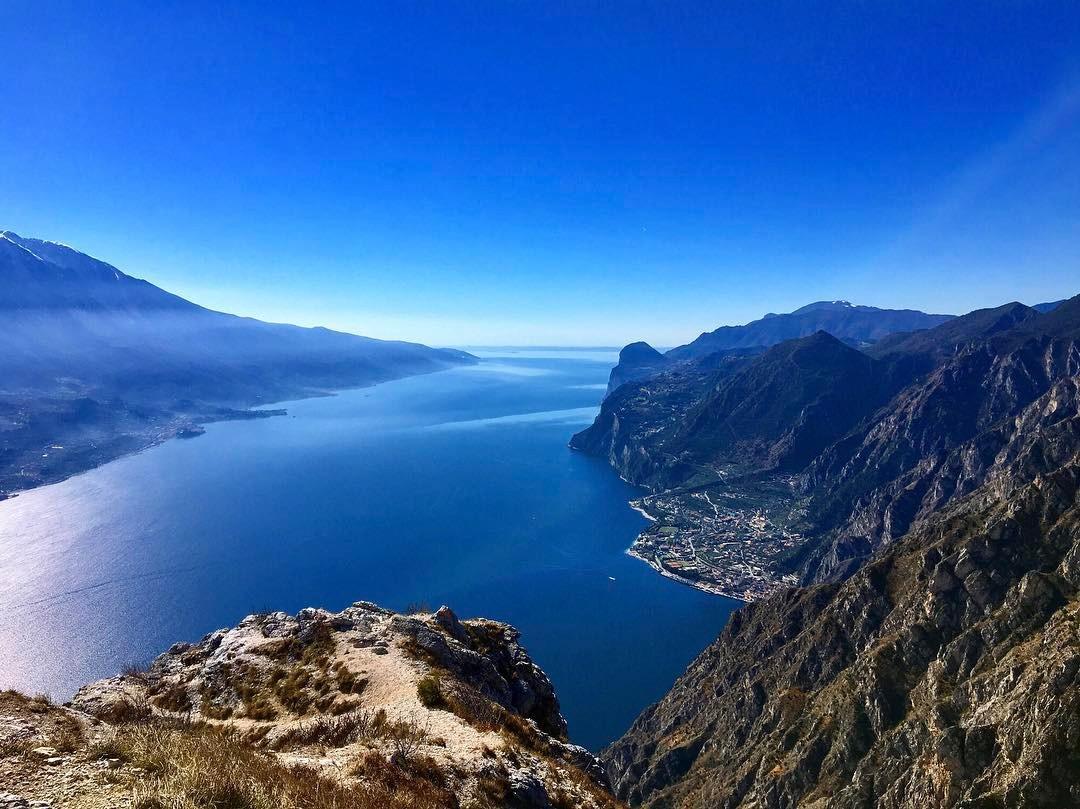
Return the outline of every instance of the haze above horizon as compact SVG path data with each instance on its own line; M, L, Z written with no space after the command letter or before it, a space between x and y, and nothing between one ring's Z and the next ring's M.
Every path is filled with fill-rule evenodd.
M0 229L63 242L207 307L261 318L443 345L679 345L706 331L826 299L952 314L1015 300L1031 304L1074 295L1080 273L1080 8L1073 3L999 4L975 12L952 4L739 3L722 9L694 3L393 3L379 6L193 3L165 10L113 2L87 8L45 1L10 13L1 61L6 101L0 108Z

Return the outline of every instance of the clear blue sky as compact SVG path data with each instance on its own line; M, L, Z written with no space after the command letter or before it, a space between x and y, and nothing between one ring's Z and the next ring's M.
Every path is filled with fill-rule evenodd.
M732 2L728 3L543 1L276 3L8 3L0 49L0 228L69 243L203 304L243 314L442 344L619 344L637 338L672 346L708 329L823 298L955 312L1015 299L1031 303L1080 293L1080 5L1075 2Z

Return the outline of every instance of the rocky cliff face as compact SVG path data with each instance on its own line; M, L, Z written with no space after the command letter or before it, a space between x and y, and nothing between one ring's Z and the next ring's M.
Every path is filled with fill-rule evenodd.
M627 345L620 352L617 364L613 367L609 377L607 393L611 393L625 383L652 376L665 370L673 364L661 353L645 342L636 342Z
M807 467L804 486L811 495L811 517L821 541L804 563L804 577L819 580L837 576L947 503L1010 471L1022 456L1026 459L1025 480L1059 467L1062 454L1070 453L1077 409L1076 390L1080 364L1080 344L1076 332L1080 322L1080 300L1075 299L1048 316L1015 318L1016 310L1009 311L1008 327L995 326L989 336L961 344L928 375L915 380L890 402L826 450ZM1031 451L1034 444L1047 454L1038 456Z
M741 610L661 702L646 711L604 757L620 797L650 807L940 807L1071 806L1080 801L1080 518L1080 473L1074 459L1066 466L1016 489L1004 500L993 487L984 487L926 522L844 582L787 591Z
M693 368L660 374L643 381L624 384L607 397L592 425L570 438L571 447L606 459L622 478L632 483L662 489L672 476L686 476L671 467L677 467L677 461L653 450L657 443L677 429L710 381L710 374Z
M68 709L45 705L38 713L72 730L63 744L26 699L10 695L12 715L0 714L0 774L8 774L4 787L58 806L68 805L63 794L47 788L48 776L63 774L82 793L116 806L134 797L144 806L358 807L448 809L466 806L547 809L554 807L615 807L603 768L589 752L566 742L566 724L550 681L529 657L512 626L482 619L459 621L446 607L433 614L399 615L362 601L336 614L316 609L249 616L237 626L212 633L196 644L176 644L144 671L130 673L81 688ZM20 747L54 745L50 756L25 756L9 767L4 735L18 734ZM232 795L231 802L214 802L207 794ZM110 772L108 783L95 785L99 773Z
M633 398L622 390L610 399L612 426L629 410L636 416L622 450L647 482L676 486L669 498L735 493L739 475L745 490L776 462L776 452L732 454L739 441L777 446L773 424L785 422L816 436L842 416L847 424L813 454L795 479L802 496L804 540L780 564L795 565L808 587L779 590L735 614L719 639L697 659L665 698L642 714L628 733L602 754L619 795L633 804L654 807L947 807L1068 806L1080 804L1080 396L1080 298L1043 313L1017 304L977 312L916 335L888 339L867 351L866 365L822 361L831 345L781 344L726 378L680 385L671 373L639 384ZM776 374L764 370L785 348L815 355ZM806 368L821 367L845 396L828 401ZM651 400L681 402L659 415ZM711 484L700 472L709 462L717 467ZM691 551L710 544L699 531ZM657 398L657 380L666 378L668 389Z

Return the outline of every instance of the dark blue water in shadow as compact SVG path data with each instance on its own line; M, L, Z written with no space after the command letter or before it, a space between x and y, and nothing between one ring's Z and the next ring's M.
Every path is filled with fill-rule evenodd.
M194 640L253 611L321 605L335 610L362 598L399 610L416 603L449 604L462 616L481 615L511 622L523 632L523 642L556 684L574 741L596 749L621 734L640 710L663 694L694 655L716 636L736 603L667 581L623 553L644 522L626 503L635 493L603 463L566 449L569 435L592 421L612 358L570 351L560 356L513 355L488 359L478 368L450 371L288 405L288 417L209 425L206 436L166 444L0 504L0 685L66 698L80 684L153 657L176 640Z

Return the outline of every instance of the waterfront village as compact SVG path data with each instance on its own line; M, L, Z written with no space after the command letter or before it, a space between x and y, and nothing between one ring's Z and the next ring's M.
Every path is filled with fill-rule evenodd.
M706 591L746 601L757 600L779 589L797 584L797 576L784 570L784 562L805 540L795 528L805 512L792 492L791 480L779 477L749 485L733 486L720 485L691 491L675 491L649 495L632 502L631 506L648 518L652 524L640 534L627 553L647 563L663 575Z

